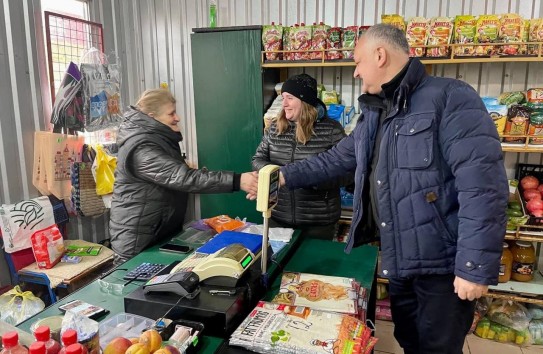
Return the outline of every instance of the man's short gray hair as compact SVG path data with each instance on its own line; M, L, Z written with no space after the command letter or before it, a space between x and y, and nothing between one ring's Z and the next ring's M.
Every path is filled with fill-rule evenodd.
M387 24L380 23L372 26L364 33L361 35L366 38L374 40L378 42L384 42L395 48L408 54L409 54L409 46L404 32L398 28L394 26Z

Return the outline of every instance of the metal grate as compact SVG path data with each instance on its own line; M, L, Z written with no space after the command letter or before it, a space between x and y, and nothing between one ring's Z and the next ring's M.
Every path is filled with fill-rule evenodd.
M77 18L51 12L45 11L46 39L48 54L49 77L52 101L54 103L56 93L62 81L66 68L71 61L78 64L83 53L93 47L104 53L103 42L103 29L102 24L88 21Z

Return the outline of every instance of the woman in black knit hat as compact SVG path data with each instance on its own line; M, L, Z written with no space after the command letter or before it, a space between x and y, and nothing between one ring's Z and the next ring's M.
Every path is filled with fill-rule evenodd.
M307 74L301 74L290 77L282 86L283 108L278 118L266 129L262 140L252 160L253 169L257 171L268 164L283 165L308 158L331 148L345 136L344 130L340 123L327 117L326 105L318 98L316 80ZM284 187L280 188L278 202L272 213L270 227L288 227L300 229L308 237L327 239L332 239L335 233L336 225L341 213L341 203L339 187L343 184L351 181L335 181L305 189L290 191Z

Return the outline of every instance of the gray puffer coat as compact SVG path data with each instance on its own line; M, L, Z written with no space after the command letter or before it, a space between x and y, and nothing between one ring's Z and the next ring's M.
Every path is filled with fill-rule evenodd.
M187 206L188 193L208 193L231 192L234 187L234 172L212 171L190 168L182 157L179 144L182 139L181 134L172 130L168 127L134 108L127 112L118 132L117 142L119 149L111 209L110 225L111 244L114 251L123 258L128 258L137 254L150 245L181 231Z
M329 149L339 142L342 138L346 136L343 127L335 120L326 117L317 121L314 126L315 133L305 145L297 142L295 136L295 124L291 124L290 129L278 136L276 130L276 125L272 124L269 129L265 131L262 141L257 149L252 161L253 170L257 171L268 164L283 166L290 163L303 160ZM339 187L342 180L336 179L332 182L324 183L305 188L290 191L284 187L279 190L278 205L272 210L272 219L291 226L308 226L329 225L337 222L341 213L341 203Z

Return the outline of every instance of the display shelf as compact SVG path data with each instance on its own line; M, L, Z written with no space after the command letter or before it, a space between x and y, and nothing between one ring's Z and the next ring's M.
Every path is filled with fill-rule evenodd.
M261 66L264 68L280 68L313 67L336 67L355 66L354 60L350 59L338 59L332 60L328 59L324 59L326 52L335 51L352 51L354 48L341 48L337 49L310 50L300 51L288 51L284 50L270 51L262 51L261 60ZM419 57L422 63L426 65L441 64L489 63L526 62L539 62L543 61L543 42L529 42L525 43L504 43L464 44L453 44L447 45L450 52L454 53L454 48L459 47L481 46L490 47L511 46L515 45L529 47L527 46L536 47L531 51L535 54L529 55L518 55L502 56L498 55L484 56L459 56L452 54L448 57L441 58ZM266 60L266 54L303 53L305 54L317 52L321 54L322 59L310 60ZM411 46L414 48L429 48L444 47L435 45L431 46Z
M534 273L534 280L527 282L520 282L512 280L505 283L500 283L496 285L489 286L489 290L510 293L522 294L526 296L543 296L543 276L540 271L535 270Z

